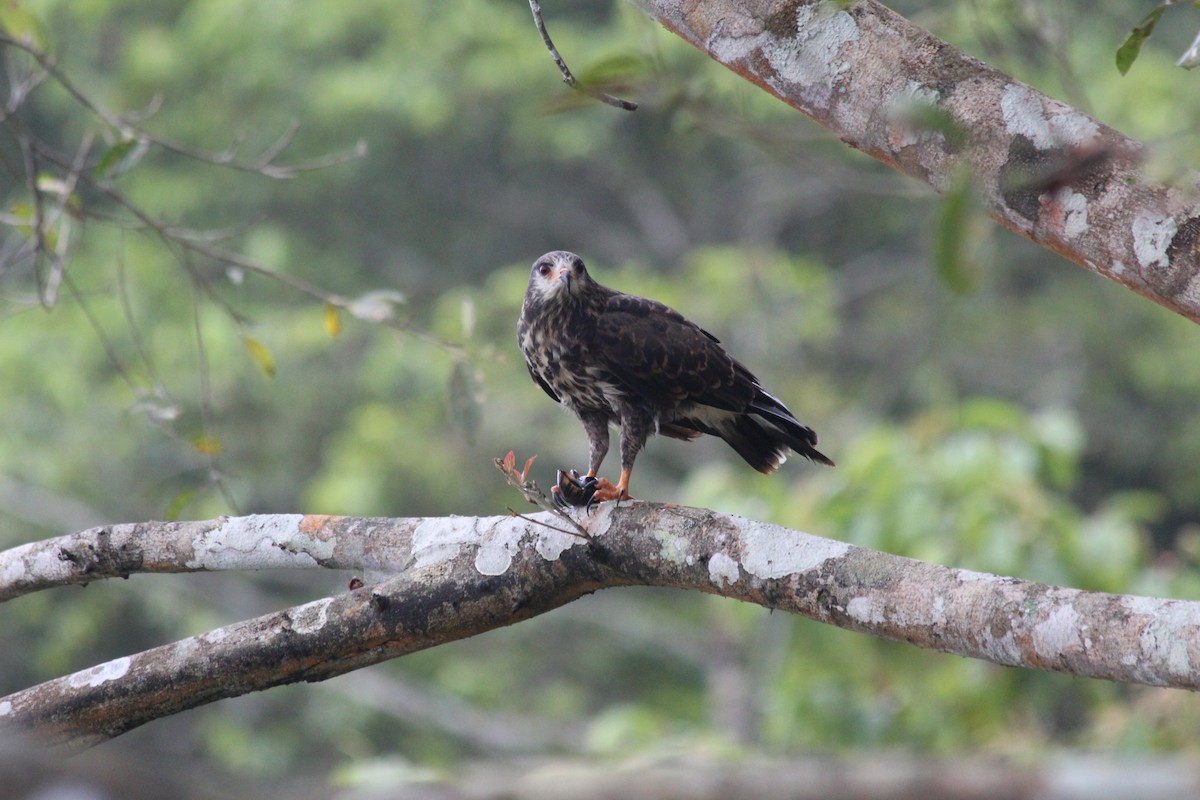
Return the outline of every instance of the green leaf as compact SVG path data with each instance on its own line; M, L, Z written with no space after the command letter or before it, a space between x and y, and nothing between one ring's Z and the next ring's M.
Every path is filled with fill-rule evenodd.
M1142 44L1149 38L1166 9L1168 3L1163 3L1151 11L1131 33L1116 52L1116 65L1121 75L1125 75L1139 55Z
M197 493L197 489L190 489L182 492L175 496L168 506L165 512L165 521L172 522L178 520L182 512L191 502Z
M44 49L45 38L40 20L31 12L15 2L0 2L0 28L13 39L30 45L38 49Z
M16 202L9 206L10 215L16 220L15 227L19 233L27 238L31 238L34 234L34 209L32 205L24 202Z
M269 349L260 341L247 335L243 335L243 341L249 353L263 375L268 378L274 378L276 371L275 359Z
M972 185L967 172L963 171L956 175L943 198L934 224L933 257L935 269L944 284L954 292L965 293L975 289L979 278L978 270L968 256L968 236L973 229L972 218L975 212Z
M220 438L213 434L199 434L191 438L191 443L194 449L198 452L204 455L217 455L221 453L223 449L223 444Z
M123 138L107 150L93 170L95 178L115 178L133 168L141 159L147 149L145 143L133 138Z

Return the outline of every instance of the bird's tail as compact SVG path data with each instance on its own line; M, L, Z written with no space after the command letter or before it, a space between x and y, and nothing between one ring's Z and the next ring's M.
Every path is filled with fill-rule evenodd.
M783 463L790 449L815 462L834 467L834 462L815 448L818 438L813 430L799 422L780 401L761 389L759 394L744 413L731 415L714 432L723 439L753 468L765 474L771 473Z

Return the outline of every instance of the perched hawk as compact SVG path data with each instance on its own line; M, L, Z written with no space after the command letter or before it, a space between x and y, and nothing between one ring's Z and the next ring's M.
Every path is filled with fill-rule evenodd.
M687 441L705 433L723 438L752 468L769 474L784 462L789 448L813 461L832 466L833 462L815 448L818 436L761 386L757 378L722 348L717 338L661 303L610 289L591 279L580 256L556 250L539 258L533 265L517 329L519 343L532 378L553 399L570 409L582 422L591 446L588 472L569 499L580 502L627 498L630 477L635 458L654 432ZM609 425L621 426L621 475L616 485L595 478L609 448ZM563 494L572 488L559 481Z

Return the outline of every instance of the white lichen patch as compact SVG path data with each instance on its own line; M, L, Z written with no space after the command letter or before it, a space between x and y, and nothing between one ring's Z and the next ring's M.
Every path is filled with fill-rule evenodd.
M754 523L754 527L743 530L741 536L743 547L742 567L749 573L763 579L779 578L817 568L828 559L844 556L850 550L850 545L797 532L777 526Z
M831 2L798 7L795 30L782 35L764 30L762 21L749 14L733 13L723 19L704 44L719 62L730 64L749 58L757 51L761 52L774 73L761 76L771 83L785 83L801 87L803 96L817 107L828 107L836 79L850 68L849 61L837 57L843 46L860 38L858 28L853 17Z
M931 624L941 626L947 622L946 611L946 602L943 595L939 594L934 597L931 610L931 616L930 620Z
M739 568L737 562L725 553L715 553L709 558L708 567L710 579L716 586L722 587L736 583L739 577Z
M1131 613L1142 615L1155 616L1162 612L1165 601L1155 598L1142 596L1128 595L1121 598L1122 603Z
M1080 649L1084 637L1080 625L1080 618L1073 605L1065 604L1055 608L1046 619L1034 626L1032 633L1032 645L1035 653L1040 657L1047 660L1054 660L1066 653Z
M735 7L731 13L723 18L704 44L705 49L711 52L718 61L727 64L747 57L762 45L765 35L762 20L748 13L741 13Z
M766 33L761 50L780 81L802 87L802 94L808 101L821 108L828 108L837 78L849 69L849 61L837 58L843 46L859 39L858 27L853 17L831 2L801 7L797 11L797 28L794 36L779 38Z
M1168 249L1178 230L1177 222L1171 217L1159 214L1141 213L1132 222L1132 231L1135 256L1142 267L1169 267Z
M548 561L556 561L562 553L571 547L579 544L583 541L580 537L565 533L547 530L539 533L535 545L536 552Z
M981 649L985 658L999 664L1012 665L1019 665L1024 663L1023 653L1011 630L998 637L985 632L981 639Z
M282 544L289 549L308 556L317 561L325 560L333 557L336 545L335 540L331 539L326 540L315 538L299 530L290 540Z
M520 546L520 541L525 532L524 527L513 524L507 519L490 527L481 539L474 563L476 568L483 575L501 575L510 568L513 558Z
M169 658L175 669L181 669L187 666L200 650L202 645L202 641L201 637L189 637L178 641L171 645L169 652Z
M73 688L81 688L85 686L96 687L109 681L119 679L128 673L131 665L131 658L126 656L96 666L90 669L74 673L68 679L68 684Z
M474 562L475 568L483 575L501 575L511 567L515 556L521 548L522 539L530 532L530 526L522 519L510 517L497 517L485 521L479 526L478 547ZM548 561L554 561L561 557L563 552L586 541L583 534L574 534L565 529L569 523L546 514L547 524L533 526L533 547L538 554ZM440 553L449 557L456 555L458 546L471 540L459 537L450 543L452 547L441 549ZM594 525L591 535L597 535ZM607 526L599 525L600 530Z
M3 700L5 701L0 701L0 717L7 716L11 714L13 710L13 706L11 701Z
M954 569L955 576L959 581L964 583L987 582L996 580L997 576L990 573L985 573L967 569Z
M219 644L229 637L229 631L224 627L219 627L196 637L203 642L213 644Z
M1200 630L1200 604L1145 597L1126 597L1121 601L1132 613L1147 617L1147 623L1142 629L1138 640L1143 655L1137 663L1162 665L1172 675L1190 675L1192 671L1192 657L1190 652L1197 634Z
M1100 132L1097 123L1087 116L1064 106L1060 109L1048 111L1042 96L1028 86L1012 82L1004 88L1000 101L1001 113L1009 134L1026 136L1037 148L1044 150L1058 147L1082 145L1092 140Z
M1066 188L1064 192L1065 196L1060 201L1062 205L1064 215L1063 224L1063 236L1068 239L1074 239L1088 230L1088 219L1087 198L1083 195Z
M273 514L226 518L220 526L203 534L193 542L194 558L186 561L188 568L212 570L237 569L307 568L318 564L314 556L300 549L301 540L313 541L300 532L300 523L304 516L297 514ZM321 550L332 554L332 544L321 543Z
M659 546L659 558L668 562L683 565L689 563L689 556L688 552L690 544L686 538L661 530L656 530L653 535Z
M29 574L24 577L35 577L41 580L54 580L66 578L73 573L72 562L60 557L58 547L50 551L42 551L37 553L27 565ZM24 570L18 568L16 577L21 577ZM6 572L6 579L9 577Z
M473 521L469 518L451 517L427 517L419 523L412 536L412 558L414 568L422 568L450 561L460 554L464 546L477 542L480 536Z
M849 600L846 606L846 613L852 619L863 624L881 624L886 620L882 610L871 597L859 596Z
M334 601L333 597L327 597L296 607L289 612L292 628L296 632L303 634L309 634L316 633L323 629L328 621L328 610Z

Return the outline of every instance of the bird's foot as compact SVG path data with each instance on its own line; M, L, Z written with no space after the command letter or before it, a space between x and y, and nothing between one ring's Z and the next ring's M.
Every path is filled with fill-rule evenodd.
M557 485L551 488L551 492L555 504L562 508L575 507L582 507L589 511L594 504L610 500L624 500L633 499L628 493L620 489L605 478L582 475L576 470L565 471L557 470Z
M623 500L633 500L634 498L625 490L605 479L602 478L598 480L596 488L592 498L592 502L602 502L611 500L615 500L619 502Z

